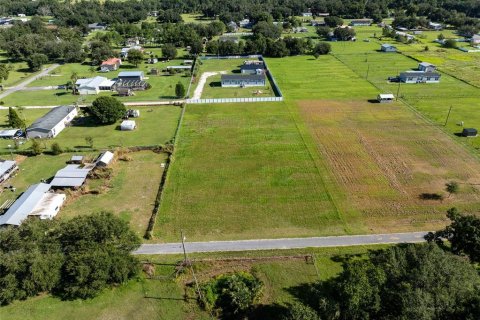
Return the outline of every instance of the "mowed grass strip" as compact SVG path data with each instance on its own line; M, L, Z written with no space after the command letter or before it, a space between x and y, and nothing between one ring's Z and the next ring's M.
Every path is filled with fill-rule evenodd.
M347 195L348 204L362 213L370 231L376 233L412 230L429 230L442 224L447 208L454 206L468 210L480 210L479 201L480 165L476 159L439 130L433 127L401 104L375 104L362 101L325 101L301 101L298 105L302 117L317 143L318 151L327 161L328 166ZM458 181L461 185L461 191L457 196L447 197L444 184L452 180ZM447 199L443 201L421 200L421 194L442 193Z
M154 235L163 241L177 241L182 228L190 240L205 240L265 238L343 234L347 232L347 228L332 201L322 177L303 141L287 107L282 103L272 104L189 105L185 117L174 159L170 169L163 200Z

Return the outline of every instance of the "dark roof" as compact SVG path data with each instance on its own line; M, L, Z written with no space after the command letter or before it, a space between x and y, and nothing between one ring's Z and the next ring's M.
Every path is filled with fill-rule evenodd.
M51 130L61 121L77 107L74 106L60 106L51 109L48 113L43 116L35 121L32 125L27 128L27 131L35 129L41 129L49 131Z
M115 85L117 89L120 88L143 87L144 87L147 85L146 81L140 80L119 80Z
M415 71L412 71L408 72L404 72L400 73L400 76L407 76L405 77L413 76L417 76L434 77L440 77L440 74L436 72L429 72Z
M476 133L477 133L477 129L473 128L465 128L464 127L463 132Z
M240 75L222 75L221 78L222 82L224 80L235 80L252 81L265 80L265 75L242 75L238 74Z
M245 64L241 66L241 70L251 70L264 69L264 65L263 63L259 64L251 63L253 64Z

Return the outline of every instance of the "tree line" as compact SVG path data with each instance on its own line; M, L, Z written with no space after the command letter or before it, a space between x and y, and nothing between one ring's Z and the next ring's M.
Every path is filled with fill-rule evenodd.
M8 228L0 231L0 305L5 305L17 300L22 300L46 292L64 299L90 298L95 296L104 289L113 285L123 283L137 274L139 269L138 261L130 252L139 247L140 241L134 232L130 230L128 224L110 213L103 212L91 215L78 217L67 221L29 219L17 228Z

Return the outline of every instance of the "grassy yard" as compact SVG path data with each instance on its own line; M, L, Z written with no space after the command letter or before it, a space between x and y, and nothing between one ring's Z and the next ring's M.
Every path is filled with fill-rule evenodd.
M7 80L2 80L1 84L6 87L14 86L18 84L22 81L28 78L33 76L40 72L34 72L30 71L26 62L9 62L5 53L0 53L0 62L10 65L13 69L9 72L9 76ZM44 65L45 68L50 65Z
M138 128L133 131L120 131L118 128L120 121L117 124L101 126L95 124L89 117L81 116L77 117L72 124L59 134L56 138L43 140L44 145L48 150L52 142L58 142L62 148L79 149L90 150L86 144L85 137L90 136L94 139L94 148L100 149L117 147L140 146L147 146L164 144L173 138L181 111L180 107L170 106L140 107L134 108L140 110L141 116L135 119ZM49 111L48 109L25 109L19 112L20 117L24 118L27 126ZM9 152L8 145L13 145L12 140L8 140L0 139L0 152ZM4 122L0 122L0 126L7 127L6 116L9 110L0 110L0 118ZM25 149L30 147L30 143L27 142L20 146L20 149Z
M199 309L192 288L184 285L193 279L189 271L174 281L170 279L162 280L151 280L141 277L119 287L105 291L96 298L88 300L63 301L50 296L41 296L23 301L16 302L11 305L0 308L0 318L14 320L27 318L34 320L47 318L53 320L64 319L75 313L75 319L83 320L130 319L176 319L180 320L197 319L211 319L207 313ZM354 255L362 255L369 250L383 248L378 246L352 247L274 251L204 254L190 255L194 258L235 259L246 257L258 258L258 261L235 260L199 261L195 263L197 277L202 282L222 273L238 270L251 271L264 282L264 294L257 311L259 319L272 320L278 319L277 309L271 306L276 304L283 306L296 300L302 300L301 289L319 279L328 279L341 271L341 259ZM170 277L173 273L175 264L183 258L179 256L147 256L143 258L155 263L155 275ZM314 254L316 264L306 263L304 259L292 256ZM292 258L280 259L274 257L290 255Z
M129 161L117 161L111 166L113 170L113 175L111 179L107 181L88 179L86 185L85 189L90 193L86 194L79 194L73 193L71 197L68 197L66 203L59 214L62 219L104 211L109 211L129 222L133 230L141 237L145 234L145 231L153 209L155 200L163 171L160 163L165 163L167 155L163 154L157 154L150 151L143 151L127 154L132 159Z
M257 97L268 97L275 96L271 86L267 78L267 85L265 86L242 88L221 88L221 77L220 72L228 74L239 74L241 65L245 59L211 59L209 60L202 60L197 79L195 79L192 87L191 96L197 86L198 80L203 73L208 72L218 72L218 74L208 77L203 88L203 92L201 96L202 99L213 98L234 98Z

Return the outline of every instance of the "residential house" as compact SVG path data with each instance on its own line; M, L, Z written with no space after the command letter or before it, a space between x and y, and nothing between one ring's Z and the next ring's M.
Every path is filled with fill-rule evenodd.
M183 63L181 64L186 65L193 65L194 61L195 60L183 60Z
M310 22L311 26L316 26L314 27L321 26L326 26L326 25L325 21L321 20L323 21L317 20L311 20Z
M412 71L411 71L408 71L400 73L399 79L401 82L408 83L439 83L441 75L439 73L435 72Z
M352 26L370 26L372 24L373 20L371 19L354 19L353 21L352 19L349 25Z
M26 134L27 138L52 138L57 136L74 118L78 113L78 109L74 106L61 106L50 109L50 111L36 121L26 129Z
M420 64L419 62L418 69L419 71L428 72L434 72L436 70L436 66L427 62L421 62Z
M237 75L232 74L228 75L221 75L221 87L245 87L262 86L266 86L266 78L264 74L258 75L257 74L253 75L247 75L243 74Z
M148 58L148 61L146 61L150 64L154 64L158 63L158 58Z
M384 52L396 52L397 50L398 49L394 46L390 44L382 44L381 47L381 51Z
M119 68L122 63L122 60L119 58L111 58L102 62L101 66L100 67L101 72L104 72L115 71Z
M308 32L308 29L305 27L295 27L291 29L293 30L292 31L295 33L304 33Z
M244 19L239 22L239 26L242 28L248 29L252 27L253 24L252 23L249 19Z
M75 84L79 94L84 95L88 95L97 94L101 91L111 91L116 81L106 79L108 78L97 76L93 78L78 79Z
M40 183L31 186L20 196L6 212L4 215L0 216L0 226L9 226L7 225L19 226L31 214L38 216L42 219L50 219L55 216L58 212L65 199L65 195L59 194L57 196L53 196L49 191L51 186L45 183Z
M88 29L93 31L98 30L106 30L107 26L105 23L91 23L93 24L88 24Z
M302 12L302 17L311 17L314 15L310 12L304 12L303 14Z
M396 31L395 34L397 36L405 37L407 40L411 40L415 39L415 36L412 35L405 32L400 31Z
M0 183L1 183L5 181L14 173L18 170L18 167L16 161L10 160L4 160L0 162Z

